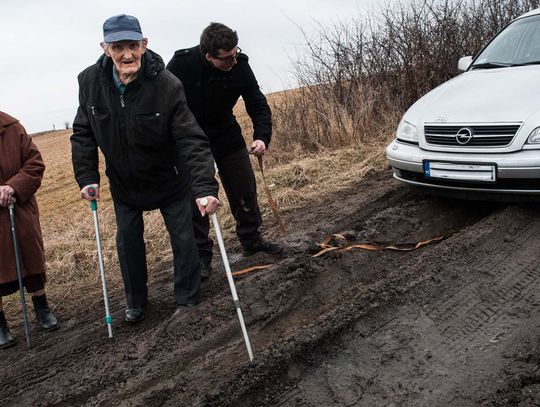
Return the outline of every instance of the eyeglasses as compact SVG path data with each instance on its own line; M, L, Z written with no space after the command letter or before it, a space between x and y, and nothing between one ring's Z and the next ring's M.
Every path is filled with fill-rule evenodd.
M236 52L232 55L224 57L220 57L215 55L212 55L212 57L219 60L228 65L232 64L237 57L242 51L240 47L237 47L237 48Z

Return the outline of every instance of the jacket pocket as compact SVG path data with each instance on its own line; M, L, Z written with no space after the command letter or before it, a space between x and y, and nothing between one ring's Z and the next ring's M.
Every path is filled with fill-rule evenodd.
M171 143L172 139L170 138L167 130L165 117L160 112L156 112L152 113L136 113L134 123L135 125L133 141L136 144L150 148L155 147L162 147Z
M87 106L87 111L88 117L89 117L94 121L100 121L109 117L110 116L110 112L108 108L94 105L91 105Z
M106 131L111 128L111 114L110 110L106 107L102 107L94 105L87 105L87 111L88 117L93 131L96 138L100 144L106 135Z

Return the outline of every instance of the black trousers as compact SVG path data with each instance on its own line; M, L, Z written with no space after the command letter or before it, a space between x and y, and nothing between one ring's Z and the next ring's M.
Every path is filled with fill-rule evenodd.
M256 181L247 150L244 148L215 160L219 171L219 176L228 199L231 212L236 222L236 233L241 243L246 244L261 237L259 229L262 223L262 219L257 199ZM209 235L209 220L207 216L201 217L196 205L193 202L193 228L199 256L204 261L210 261L212 257L213 242Z
M173 253L174 271L174 292L176 304L198 303L200 296L200 263L194 238L191 222L191 197L188 196L182 200L161 208L160 210L169 234ZM143 210L115 202L114 206L116 215L117 231L116 239L119 261L124 284L127 306L131 308L139 308L145 306L148 300L146 256L144 238L144 231Z

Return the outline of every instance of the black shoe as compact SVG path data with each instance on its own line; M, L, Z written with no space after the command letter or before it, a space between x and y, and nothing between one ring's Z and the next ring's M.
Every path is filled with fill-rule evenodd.
M14 337L12 336L6 321L3 311L1 312L0 313L0 349L3 349L8 348L14 345L15 345L16 341Z
M44 331L49 332L56 330L60 327L60 325L57 319L53 313L49 308L41 308L35 310L36 318L39 322L40 326Z
M48 306L47 299L45 294L39 296L32 296L32 300L36 317L37 320L41 328L47 332L50 332L58 329L60 325L57 319L53 313Z
M142 321L144 318L144 308L131 308L127 307L125 311L125 321L129 323L136 323Z
M263 240L264 239L260 238L255 241L243 244L243 255L248 256L252 255L258 252L263 252L274 255L281 254L283 250L282 246L278 244Z
M201 280L205 280L209 278L212 273L213 269L211 263L211 261L201 261L200 264L201 276Z
M176 309L173 315L176 316L180 315L186 312L188 312L193 310L196 308L196 304L194 303L188 303L186 304L181 304L177 305Z

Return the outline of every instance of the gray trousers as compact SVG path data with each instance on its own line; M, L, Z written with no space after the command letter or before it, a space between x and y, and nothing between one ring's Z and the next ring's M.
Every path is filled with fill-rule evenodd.
M169 234L173 253L174 271L174 294L177 305L198 302L200 297L200 262L193 234L190 196L182 200L174 202L165 207L159 208ZM147 268L144 238L144 230L143 211L137 208L114 202L117 228L116 241L120 267L124 283L127 306L131 308L142 308L148 301L147 276Z

